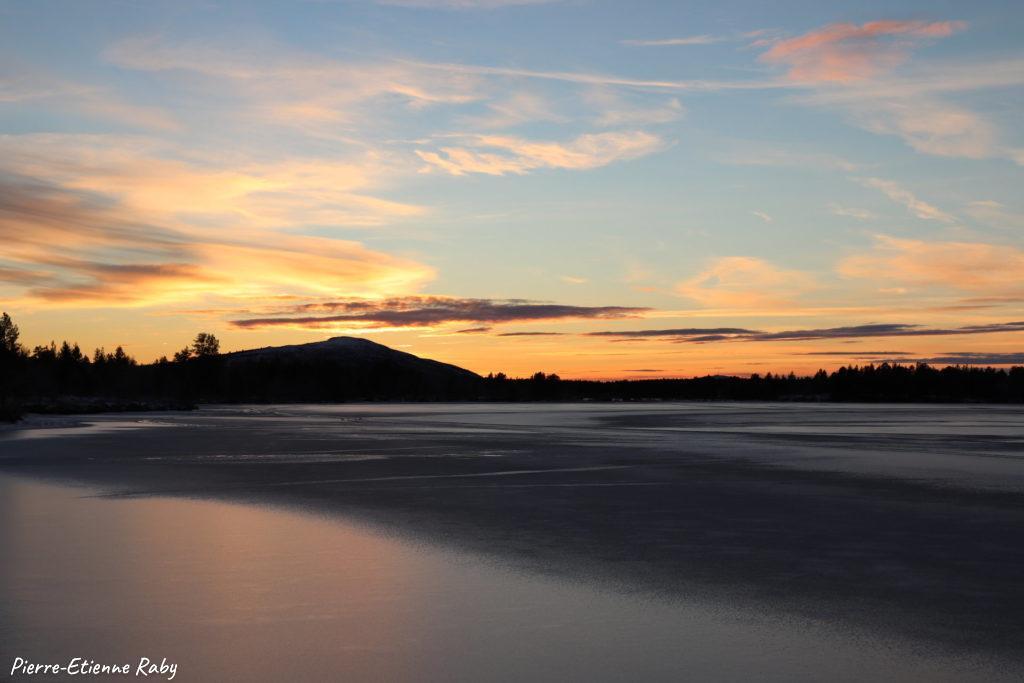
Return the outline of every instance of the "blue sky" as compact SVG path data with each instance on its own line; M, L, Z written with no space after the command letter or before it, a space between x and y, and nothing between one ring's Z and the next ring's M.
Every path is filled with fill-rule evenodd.
M1020 198L1024 144L1020 121L1024 90L1024 7L1012 2L721 3L473 0L338 1L314 2L7 2L0 5L0 198L0 303L16 317L31 344L72 336L86 346L123 344L145 360L171 352L200 329L214 331L230 349L353 333L486 372L542 369L576 376L619 377L643 367L667 376L812 368L883 359L970 358L1001 364L1017 363L1024 315L1024 204ZM723 327L747 332L680 334ZM764 336L787 331L815 332L780 339Z

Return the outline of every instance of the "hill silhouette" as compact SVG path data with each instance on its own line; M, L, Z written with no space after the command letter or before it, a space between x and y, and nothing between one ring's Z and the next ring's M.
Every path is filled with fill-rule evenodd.
M475 398L482 378L477 374L459 367L396 350L362 338L335 337L321 342L244 350L225 354L217 359L217 368L208 368L219 375L220 384L213 393L232 401L310 400L315 401L386 400L441 400L457 398Z
M318 342L243 350L224 354L223 358L228 367L264 362L287 363L327 362L356 371L369 365L382 365L428 376L438 381L480 379L479 375L457 366L416 356L363 338L340 336Z

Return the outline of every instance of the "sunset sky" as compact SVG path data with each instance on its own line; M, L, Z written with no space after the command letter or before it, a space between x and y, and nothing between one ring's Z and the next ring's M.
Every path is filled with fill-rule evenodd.
M650 377L817 369L885 360L1024 365L1024 2L720 2L573 0L90 1L0 0L0 308L12 313L27 346L68 338L88 349L120 345L144 362L175 352L201 330L215 333L227 350L354 335L486 373L556 372L565 377Z

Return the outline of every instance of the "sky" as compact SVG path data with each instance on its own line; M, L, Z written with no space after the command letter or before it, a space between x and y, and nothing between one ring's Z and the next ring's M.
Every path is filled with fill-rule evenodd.
M144 362L171 355L201 331L213 332L226 351L355 335L474 370L522 376L539 370L577 378L668 377L798 371L888 361L1009 366L1024 358L1024 3L990 1L720 2L578 0L34 1L0 0L0 307L13 315L27 346L69 339L85 348L122 346Z

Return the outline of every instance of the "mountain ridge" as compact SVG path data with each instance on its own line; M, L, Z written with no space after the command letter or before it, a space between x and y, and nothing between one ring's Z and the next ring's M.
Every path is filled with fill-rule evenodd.
M411 368L430 369L430 371L455 373L467 379L481 379L480 375L459 366L401 351L365 338L346 336L337 336L320 341L240 350L226 353L222 356L227 363L249 362L272 358L280 360L332 360L336 362L392 362Z

